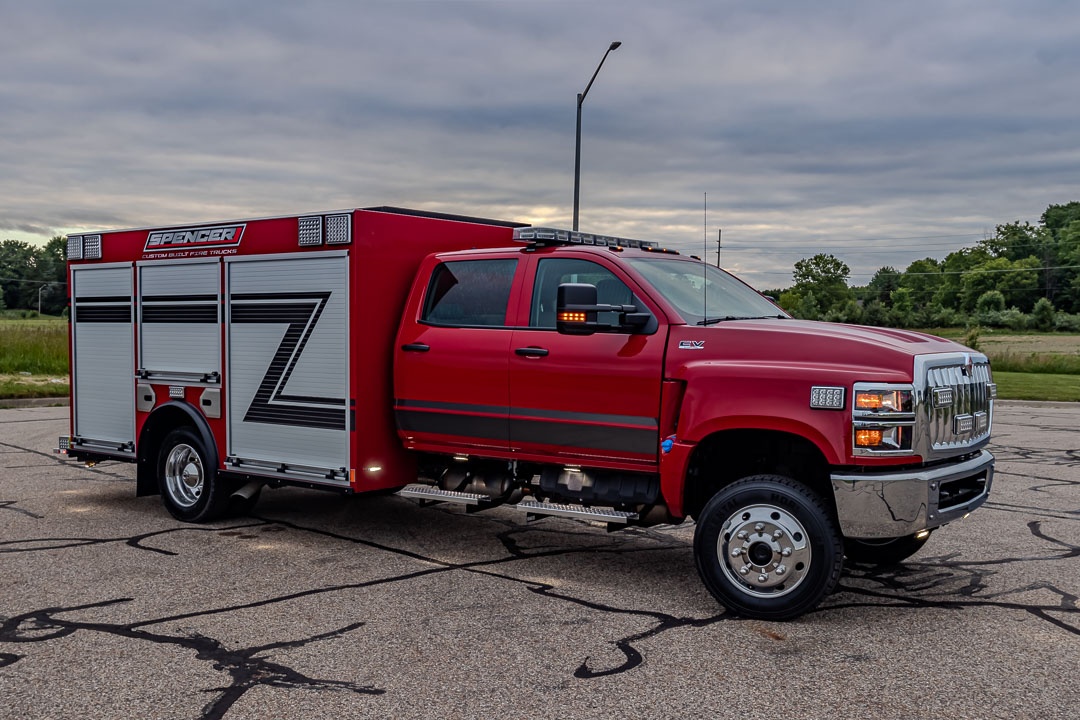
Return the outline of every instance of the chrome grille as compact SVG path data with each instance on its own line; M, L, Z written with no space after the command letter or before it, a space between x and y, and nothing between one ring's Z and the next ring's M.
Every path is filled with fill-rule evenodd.
M972 355L970 365L966 354L960 353L941 356L921 357L926 372L922 377L925 385L919 394L921 399L919 416L924 454L937 455L951 455L978 447L989 439L992 423L992 401L987 387L991 382L990 366L984 355ZM936 408L934 399L947 395L941 390L951 390L953 403Z

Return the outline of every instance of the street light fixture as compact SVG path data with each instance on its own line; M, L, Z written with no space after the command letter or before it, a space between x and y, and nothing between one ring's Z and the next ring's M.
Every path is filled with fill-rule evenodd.
M621 41L614 41L609 46L584 91L577 95L577 111L575 157L574 192L573 225L573 230L578 231L579 205L580 165L581 123L582 104L609 53L620 47Z

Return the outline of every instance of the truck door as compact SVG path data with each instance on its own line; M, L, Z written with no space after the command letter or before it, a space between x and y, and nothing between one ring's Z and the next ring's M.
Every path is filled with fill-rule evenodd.
M72 323L73 431L79 446L112 455L127 456L134 454L135 420L133 305L133 272L131 263L105 265L73 266L71 272Z
M596 285L600 304L635 304L642 312L650 309L612 269L592 260L563 257L542 257L535 259L528 326L514 331L510 356L510 445L517 453L561 457L568 465L593 462L637 469L655 469L657 464L661 381L665 336L661 331L648 334L600 333L584 336L560 335L555 328L555 303L558 284L579 281Z
M413 304L407 312L417 313L403 322L395 351L395 418L405 447L424 450L508 449L508 354L513 331L506 322L519 259L510 255L492 258L451 260L438 264L432 272L419 309Z

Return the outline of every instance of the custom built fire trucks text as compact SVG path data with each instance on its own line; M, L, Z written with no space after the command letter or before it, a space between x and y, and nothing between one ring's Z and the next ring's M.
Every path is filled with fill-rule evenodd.
M196 523L252 508L262 488L294 485L353 493L393 490L406 497L465 505L470 510L507 506L529 519L560 516L598 521L612 528L696 520L694 554L703 583L723 606L743 616L785 620L813 609L836 585L844 560L896 563L918 550L933 530L970 512L988 498L994 458L987 452L995 391L986 357L947 340L919 333L794 320L741 281L705 263L640 241L465 217L382 207L253 220L81 234L68 237L72 387L70 435L61 439L60 452L87 462L118 460L137 463L137 494L159 494L175 518Z

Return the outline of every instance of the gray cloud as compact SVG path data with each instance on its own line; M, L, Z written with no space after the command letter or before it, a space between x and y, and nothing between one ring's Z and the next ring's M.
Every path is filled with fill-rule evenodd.
M1036 220L1048 203L1075 201L1080 155L1080 97L1068 89L1080 66L1080 8L1066 1L864 3L820 2L334 2L0 2L4 23L0 65L0 232L43 239L56 232L243 217L365 205L393 204L569 226L572 195L574 101L611 40L622 39L586 99L583 130L582 227L606 232L653 238L699 255L724 227L724 262L759 287L787 285L794 260L821 250L839 255L864 282L876 268L944 254L1015 218ZM709 229L702 228L705 192L709 197Z

